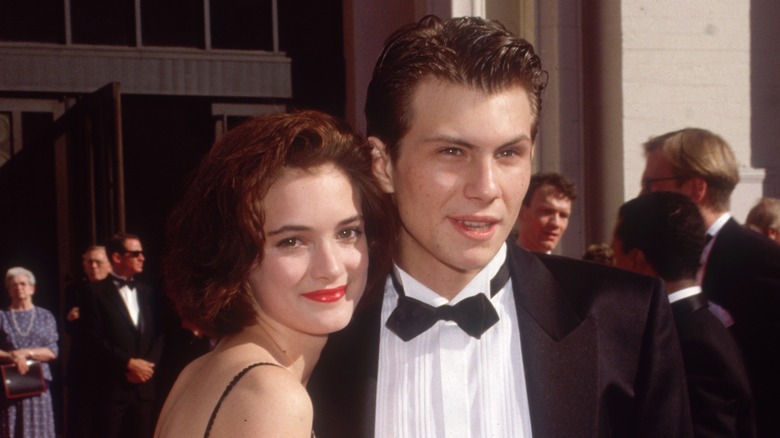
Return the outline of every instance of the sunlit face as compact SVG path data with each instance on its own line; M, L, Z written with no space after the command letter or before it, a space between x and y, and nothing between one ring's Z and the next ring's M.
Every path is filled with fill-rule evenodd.
M366 285L368 262L368 249L359 197L347 176L333 165L327 163L312 170L288 169L271 185L262 205L265 216L264 233L266 237L263 260L252 269L249 281L259 305L259 318L270 325L286 327L295 331L316 335L326 335L346 326Z
M35 291L35 286L31 283L29 278L25 275L17 275L11 277L6 283L6 287L10 298L13 304L16 305L27 302L27 303L31 302L33 296Z
M125 250L123 254L113 253L112 257L114 261L114 270L116 274L128 278L143 272L143 267L145 259L143 252L143 248L139 240L133 238L125 240L124 244Z
M85 253L82 258L82 262L84 270L90 282L96 282L105 279L111 271L111 266L108 260L105 250L101 249L92 249Z
M565 196L552 185L541 185L531 197L530 206L522 205L518 218L519 237L518 242L522 247L531 251L544 252L552 251L558 244L567 228L571 212L571 200Z
M691 197L690 187L685 178L676 176L675 170L659 149L647 155L646 164L642 177L642 187L640 195L659 191L676 192Z
M533 145L531 138L532 114L527 92L522 87L513 87L490 95L460 85L429 79L420 83L413 94L411 105L413 113L409 131L401 140L397 161L392 163L385 153L375 163L375 170L386 191L394 193L403 228L395 261L413 276L441 294L437 284L455 272L471 278L493 258L510 233L529 183ZM377 138L371 141L383 151L385 147Z

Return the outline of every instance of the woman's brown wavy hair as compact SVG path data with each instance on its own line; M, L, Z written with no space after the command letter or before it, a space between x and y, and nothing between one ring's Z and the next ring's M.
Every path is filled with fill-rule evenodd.
M182 319L213 336L223 336L238 331L256 321L256 303L246 282L252 266L262 261L265 238L263 233L264 215L261 207L263 198L284 169L293 168L310 169L326 163L333 163L346 174L359 194L369 247L370 257L367 292L382 282L389 269L396 233L396 219L387 194L377 184L371 171L371 154L368 144L344 123L331 116L315 111L303 111L294 113L267 115L251 119L225 134L213 147L200 164L187 191L168 219L167 248L163 263L163 274L165 290Z

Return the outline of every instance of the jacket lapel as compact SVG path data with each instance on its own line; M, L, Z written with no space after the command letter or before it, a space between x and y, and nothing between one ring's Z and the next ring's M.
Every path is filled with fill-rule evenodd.
M346 438L355 437L372 437L374 433L380 324L383 288L381 291L366 292L367 295L378 294L378 298L357 312L347 328L330 336L309 382L308 389L315 405L314 431L318 436Z
M550 271L536 257L508 242L511 275L519 321L525 376L533 434L537 436L597 436L598 388L598 339L595 321L589 318L582 319L577 315Z

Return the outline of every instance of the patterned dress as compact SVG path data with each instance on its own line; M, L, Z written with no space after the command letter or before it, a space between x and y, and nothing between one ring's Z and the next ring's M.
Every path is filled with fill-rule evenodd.
M54 316L48 310L35 306L32 310L20 311L14 311L6 310L0 311L0 349L7 351L23 348L32 348L47 347L58 355L58 333ZM30 397L11 402L2 401L0 412L0 437L23 437L38 438L55 437L54 419L51 395L48 391L38 396ZM47 382L51 382L52 377L48 363L43 363L42 368L44 376Z

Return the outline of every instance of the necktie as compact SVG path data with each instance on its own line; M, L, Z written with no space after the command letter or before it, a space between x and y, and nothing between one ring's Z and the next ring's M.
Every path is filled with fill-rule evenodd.
M393 274L392 279L395 288L399 295L398 305L393 311L387 321L386 327L400 337L403 341L407 342L427 330L440 320L454 321L465 332L471 336L479 339L483 333L495 324L499 319L498 315L489 298L483 293L467 298L454 305L445 305L434 307L412 298L407 297L400 283ZM505 263L491 281L491 297L497 293L506 283L509 277L509 269Z

